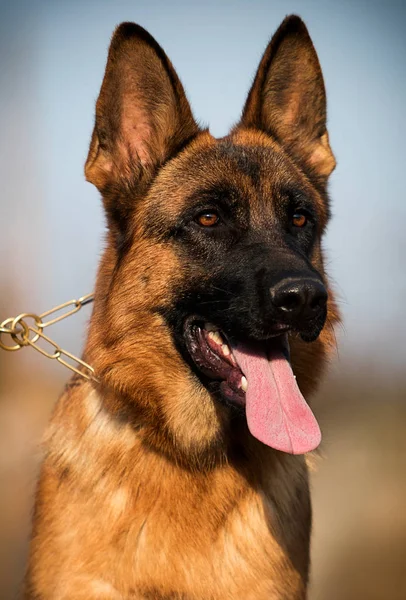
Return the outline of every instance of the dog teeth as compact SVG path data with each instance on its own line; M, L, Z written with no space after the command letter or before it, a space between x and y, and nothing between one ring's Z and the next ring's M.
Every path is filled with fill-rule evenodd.
M211 340L212 340L217 344L221 346L223 342L223 341L218 331L209 331L208 336Z
M245 392L247 391L248 387L248 382L245 376L242 376L241 381L241 389Z
M205 323L204 327L207 332L207 337L211 340L217 345L221 347L221 353L230 360L232 364L237 365L233 355L229 346L225 343L223 338L218 328L210 323Z

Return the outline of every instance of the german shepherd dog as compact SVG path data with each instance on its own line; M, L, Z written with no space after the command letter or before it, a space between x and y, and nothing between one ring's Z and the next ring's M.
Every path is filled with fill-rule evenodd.
M107 242L99 270L85 357L95 370L97 382L74 377L56 406L45 442L45 455L37 492L25 597L32 600L226 600L297 600L307 598L311 510L305 454L320 445L320 430L307 401L319 379L333 342L332 327L339 317L323 269L321 238L329 217L327 179L336 164L328 142L325 91L318 58L304 23L296 15L285 19L265 50L238 125L224 138L216 139L196 124L178 76L164 51L141 26L125 22L114 31L96 112L96 120L85 170L87 179L101 191L108 224Z

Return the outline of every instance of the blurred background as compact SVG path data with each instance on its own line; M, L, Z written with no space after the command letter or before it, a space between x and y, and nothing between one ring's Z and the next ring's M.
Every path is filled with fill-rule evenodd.
M154 1L1 0L0 5L0 257L0 319L31 311L39 313L92 290L103 242L105 225L97 190L84 181L83 168L93 123L94 105L101 84L110 36L115 26L124 19L138 22L152 33L170 56L183 82L197 118L217 136L224 135L239 116L254 73L266 43L286 14L297 13L305 20L319 55L327 86L330 140L339 164L330 181L334 215L325 240L329 270L343 314L343 326L337 330L339 349L314 405L324 433L322 455L313 474L314 529L311 600L404 600L406 596L406 348L403 304L406 292L405 251L406 202L404 197L406 76L406 5L404 1L267 0L208 0L204 2ZM16 598L24 564L32 498L38 459L37 446L55 400L70 372L27 348L17 353L0 352L0 599ZM90 307L48 331L68 351L81 353Z

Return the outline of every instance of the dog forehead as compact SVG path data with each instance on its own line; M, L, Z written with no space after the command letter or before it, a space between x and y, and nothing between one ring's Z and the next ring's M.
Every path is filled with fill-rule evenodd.
M175 218L178 214L203 198L207 198L214 202L219 195L228 195L241 202L248 202L252 212L273 210L278 198L278 191L287 186L309 187L307 181L286 155L278 144L265 134L249 131L244 134L239 132L218 140L206 132L197 137L187 148L163 167L156 180L151 192L148 204L156 210L164 210L167 216Z

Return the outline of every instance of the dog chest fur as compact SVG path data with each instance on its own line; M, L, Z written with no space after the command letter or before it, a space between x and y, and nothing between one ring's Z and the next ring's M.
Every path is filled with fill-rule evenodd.
M298 502L297 493L307 475L303 457L278 456L270 450L266 476L255 462L247 466L260 483L255 490L248 482L244 471L231 464L225 464L209 472L197 473L178 469L164 457L144 450L141 433L113 420L104 409L98 394L85 384L67 393L60 401L49 429L45 445L46 456L39 492L47 509L42 512L42 502L36 509L45 534L32 551L48 555L48 559L30 574L37 587L53 598L183 598L193 600L229 598L303 598L308 559L306 547L307 531L303 531L302 549L297 546L297 529L302 527L304 515L309 528L308 502ZM63 506L63 525L56 515ZM289 535L296 538L294 552Z

